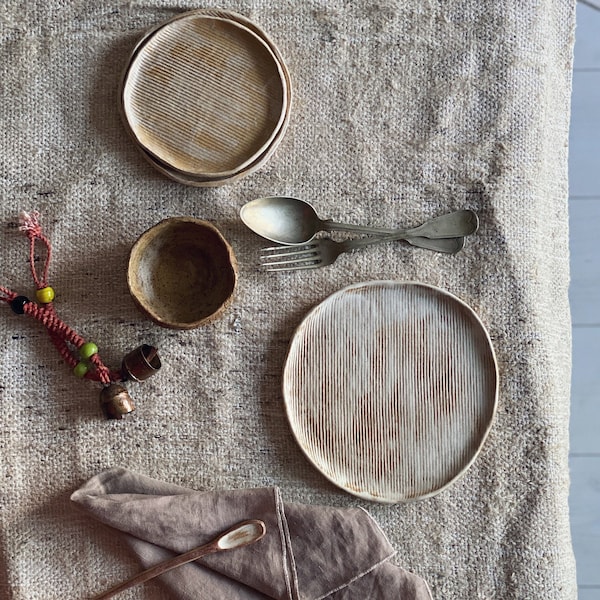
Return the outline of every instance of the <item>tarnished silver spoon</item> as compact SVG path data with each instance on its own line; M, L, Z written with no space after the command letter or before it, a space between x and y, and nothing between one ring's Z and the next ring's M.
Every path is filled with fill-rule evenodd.
M353 225L320 219L315 210L308 202L296 198L275 196L256 199L245 204L240 211L240 216L245 225L260 236L277 243L289 245L303 244L311 240L320 231L346 231L369 234L403 234L403 239L415 246L421 247L441 252L452 253L456 252L464 246L464 236L474 233L478 227L478 218L475 212L468 210L462 210L437 217L418 227L406 230L390 229Z

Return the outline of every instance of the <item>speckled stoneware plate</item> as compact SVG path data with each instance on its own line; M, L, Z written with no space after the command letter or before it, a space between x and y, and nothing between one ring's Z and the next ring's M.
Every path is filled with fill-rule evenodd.
M223 11L206 10L186 13L150 31L137 46L132 55L122 83L121 111L128 130L151 163L168 176L190 185L217 185L246 174L262 165L279 142L288 122L291 97L289 73L273 43L260 29L241 16Z
M311 311L300 325L292 339L284 370L283 391L287 413L295 438L313 465L331 481L348 492L369 500L391 503L425 498L441 491L465 472L479 452L490 429L496 409L498 380L497 364L489 336L480 320L471 308L450 293L424 284L376 281L353 285L335 293Z

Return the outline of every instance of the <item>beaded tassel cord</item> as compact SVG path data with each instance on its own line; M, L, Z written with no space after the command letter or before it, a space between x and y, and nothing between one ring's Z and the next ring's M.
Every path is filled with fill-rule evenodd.
M73 370L77 376L98 381L106 385L121 380L121 374L108 369L100 358L96 345L92 342L87 342L57 316L53 303L55 292L48 284L48 276L52 250L49 240L43 233L37 212L28 213L22 212L19 217L20 227L29 240L29 260L31 272L36 288L36 303L7 288L0 286L0 300L9 303L16 314L25 314L38 320L45 326L54 345L62 357ZM45 248L45 259L42 272L38 274L35 265L35 251L38 241ZM76 358L70 347L74 348L79 353Z
M23 212L19 215L20 229L29 238L29 260L31 272L36 288L36 302L5 287L0 286L0 300L9 304L15 313L28 315L42 323L47 330L51 340L64 360L73 370L75 376L101 382L104 386L100 396L103 410L107 417L120 419L135 409L126 389L117 383L127 378L137 381L146 379L160 368L160 361L154 347L147 345L142 345L124 358L121 371L108 369L100 357L96 344L85 340L57 316L53 302L56 293L48 283L48 276L52 250L50 242L43 232L39 220L39 213L35 212L30 214ZM42 244L45 254L45 259L41 274L36 270L35 261L36 244Z

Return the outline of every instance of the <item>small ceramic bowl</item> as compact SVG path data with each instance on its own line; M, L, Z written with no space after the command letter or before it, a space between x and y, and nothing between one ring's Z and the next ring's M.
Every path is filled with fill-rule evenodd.
M231 302L237 279L237 263L232 248L216 227L209 222L189 217L174 217L162 221L142 234L131 250L128 268L128 284L131 295L144 313L161 326L176 329L192 329L209 323L220 317Z

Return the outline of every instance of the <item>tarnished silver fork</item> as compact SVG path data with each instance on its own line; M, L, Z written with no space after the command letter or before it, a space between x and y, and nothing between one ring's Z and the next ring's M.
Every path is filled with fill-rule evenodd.
M465 244L464 236L474 233L478 228L479 224L477 214L469 210L464 210L437 217L416 228L378 237L369 237L338 242L328 238L315 239L309 243L295 246L279 246L262 249L261 264L269 271L284 271L316 268L331 265L341 254L371 245L419 236L434 238L436 242L436 250L442 252L453 254L461 250Z
M388 236L363 238L338 242L328 238L315 239L311 242L301 246L281 246L265 248L261 251L261 264L269 271L286 271L318 268L333 264L340 255L370 245L403 239L395 235ZM439 239L439 251L453 254L464 248L465 237L457 238Z

